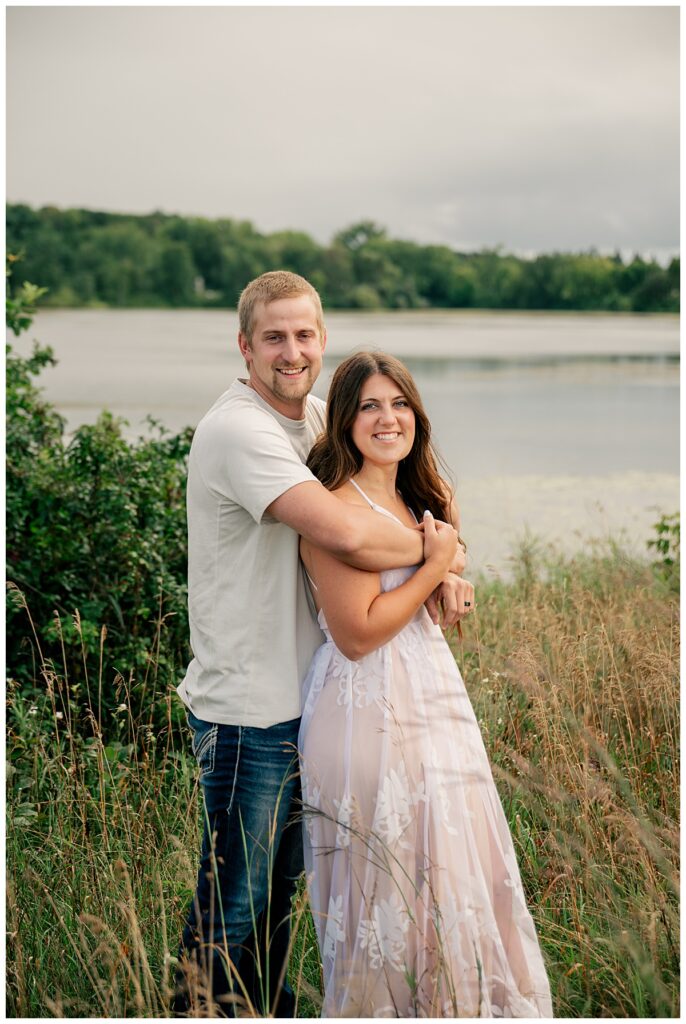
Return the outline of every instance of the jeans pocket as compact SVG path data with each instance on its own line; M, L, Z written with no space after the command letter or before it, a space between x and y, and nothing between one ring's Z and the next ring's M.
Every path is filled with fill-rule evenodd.
M188 723L192 731L192 751L197 760L200 769L201 777L206 777L214 772L216 750L219 726L215 723L204 722L189 714L187 715Z

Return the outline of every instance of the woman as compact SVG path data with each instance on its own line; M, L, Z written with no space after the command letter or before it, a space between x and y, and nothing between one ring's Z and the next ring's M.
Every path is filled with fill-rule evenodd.
M305 856L309 893L322 957L325 991L323 1017L424 1016L552 1016L549 987L530 914L526 907L510 834L496 791L478 726L455 661L439 627L434 625L422 604L443 576L455 551L456 531L442 522L458 515L447 486L439 477L430 440L430 426L411 376L399 361L382 353L359 353L346 360L334 374L327 407L327 429L314 446L307 465L339 498L412 526L424 512L425 562L421 567L374 574L356 570L303 540L300 547L326 640L315 656L305 682L300 744L305 828ZM465 583L463 601L473 607L473 587Z

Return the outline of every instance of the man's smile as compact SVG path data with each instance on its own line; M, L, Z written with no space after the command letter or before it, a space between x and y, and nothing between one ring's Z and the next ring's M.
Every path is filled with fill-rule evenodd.
M307 367L299 367L297 368L276 368L277 372L287 377L297 377L306 371Z

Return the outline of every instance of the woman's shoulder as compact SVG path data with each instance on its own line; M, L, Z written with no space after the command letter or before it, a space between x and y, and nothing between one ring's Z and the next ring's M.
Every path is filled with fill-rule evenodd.
M358 506L368 508L369 504L364 499L356 489L348 480L330 492L347 503Z
M364 508L369 508L368 504L350 483L351 482L347 481L331 491L331 493L341 500L349 504ZM302 557L305 553L306 557L314 551L323 551L301 536L300 541L300 552Z

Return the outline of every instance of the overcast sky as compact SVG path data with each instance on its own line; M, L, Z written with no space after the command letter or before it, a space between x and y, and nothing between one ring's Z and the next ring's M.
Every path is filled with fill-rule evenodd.
M675 7L471 7L109 7L16 7L7 9L7 187L9 200L130 212L162 211L251 220L260 230L301 229L325 243L338 230L364 217L382 223L392 236L465 248L498 245L520 252L601 248L666 255L679 246L679 10Z

